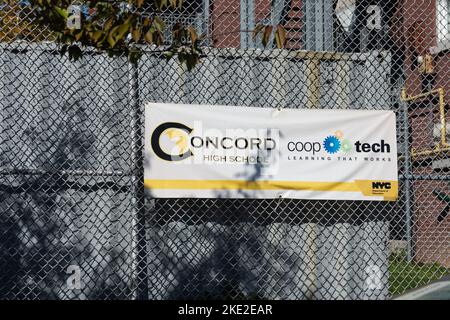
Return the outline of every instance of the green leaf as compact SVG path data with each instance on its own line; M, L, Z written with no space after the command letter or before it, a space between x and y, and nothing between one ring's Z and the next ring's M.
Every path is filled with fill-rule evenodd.
M119 27L120 26L115 26L117 27L112 28L109 34L108 33L107 42L109 43L110 47L114 47L117 41L114 35L115 35Z
M110 32L108 36L107 40L111 48L113 48L119 40L123 39L129 30L130 26L130 18L128 18L124 23L114 27Z
M152 44L153 42L153 33L150 29L144 36L144 40L149 44Z
M154 43L158 46L162 45L164 40L163 37L163 35L161 31L157 30L154 33Z
M153 24L157 30L162 31L164 30L165 26L165 24L163 20L157 16L155 16L154 19Z
M103 27L105 31L106 31L110 30L112 26L114 21L113 17L109 18L106 22Z
M264 30L262 41L263 46L266 47L268 43L273 30L273 26L269 25L270 26L266 26Z
M103 33L101 30L97 30L97 31L92 32L91 37L94 42L97 43L101 37L102 37Z
M168 3L168 0L155 0L155 4L158 9L160 10L166 7L167 7Z
M135 42L139 42L139 41L141 37L141 30L137 28L133 29L132 33L132 37Z
M62 17L65 19L69 18L68 17L68 11L57 6L54 6L55 11Z
M176 22L173 26L172 28L172 32L175 34L176 32L180 32L182 30L182 26L180 22Z
M77 40L78 42L83 35L84 33L84 30L82 30L76 34L75 35L76 42Z
M253 40L255 40L258 34L263 30L265 26L261 24L257 25L253 31L252 36Z
M170 5L175 9L181 9L183 4L183 0L169 0Z
M194 44L197 40L198 38L196 30L191 26L188 26L187 29L188 33L192 43Z
M167 51L163 53L164 57L168 60L170 60L175 54L175 52L171 51Z
M286 37L286 33L287 33L285 29L282 25L278 25L275 32L275 40L278 48L282 48L285 46L287 38Z

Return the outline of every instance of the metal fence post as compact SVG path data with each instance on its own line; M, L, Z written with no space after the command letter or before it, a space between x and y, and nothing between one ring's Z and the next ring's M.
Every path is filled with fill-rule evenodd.
M408 103L402 100L400 103L403 116L403 129L404 151L404 178L405 200L406 235L407 247L407 260L409 263L412 259L412 252L411 219L411 181L412 177L411 166L411 162L409 144L409 126L408 107Z
M143 138L142 130L143 124L143 113L139 101L138 70L137 63L128 62L129 90L129 101L132 111L132 159L133 173L132 177L133 191L134 220L135 244L133 249L136 253L134 258L135 270L135 275L136 282L134 298L140 300L148 300L148 282L147 265L146 261L147 257L147 249L145 225L145 201L144 178L144 165L142 148Z

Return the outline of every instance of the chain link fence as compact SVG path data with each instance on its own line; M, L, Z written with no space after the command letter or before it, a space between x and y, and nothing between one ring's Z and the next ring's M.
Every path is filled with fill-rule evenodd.
M169 26L178 21L191 24L207 36L201 64L189 73L174 59L167 62L155 48L147 48L136 66L123 57L112 58L85 47L83 58L75 62L60 54L51 32L33 24L34 13L28 1L0 1L0 298L5 299L148 299L206 298L317 299L386 299L437 279L450 272L450 174L447 115L450 63L450 1L446 0L297 0L185 0L183 10L167 10L162 16ZM397 202L221 199L165 199L154 199L143 191L143 107L145 102L162 102L288 108L390 109L397 112L400 192ZM272 39L265 49L252 31L260 23L285 26L287 33L286 49L276 49Z

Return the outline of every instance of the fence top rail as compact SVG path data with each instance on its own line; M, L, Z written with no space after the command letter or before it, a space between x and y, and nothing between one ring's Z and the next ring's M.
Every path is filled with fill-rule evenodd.
M360 53L352 53L325 51L288 50L284 49L257 49L221 48L214 48L208 47L203 49L203 56L230 58L244 58L253 57L259 59L281 60L285 59L292 60L310 60L333 61L365 61L371 58L375 57L383 59L390 55L389 51L385 50L382 51L378 50ZM21 52L34 51L42 51L56 54L61 49L61 45L53 42L48 41L37 43L31 43L26 41L19 40L7 43L0 43L0 50L5 51ZM155 54L164 52L165 48L154 48L142 45L137 48L148 54ZM83 51L87 54L103 54L92 47L83 48Z

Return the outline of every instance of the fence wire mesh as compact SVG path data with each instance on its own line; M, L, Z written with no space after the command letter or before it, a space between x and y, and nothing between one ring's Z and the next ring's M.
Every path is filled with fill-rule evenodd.
M193 25L207 36L200 65L188 72L174 59L166 61L159 51L149 47L136 65L129 62L125 56L112 58L85 47L83 58L75 62L60 54L52 32L33 23L36 13L28 1L0 1L0 297L4 299L133 299L220 298L317 299L386 299L427 283L450 272L450 174L447 114L449 97L450 0L185 0L182 10L167 10L161 15L169 26L177 22ZM152 199L143 190L143 106L145 102L165 102L289 108L389 109L397 112L400 192L397 202L224 199ZM273 38L266 47L252 33L258 24L283 25L288 33L285 48L277 50ZM143 10L152 14L152 0Z

